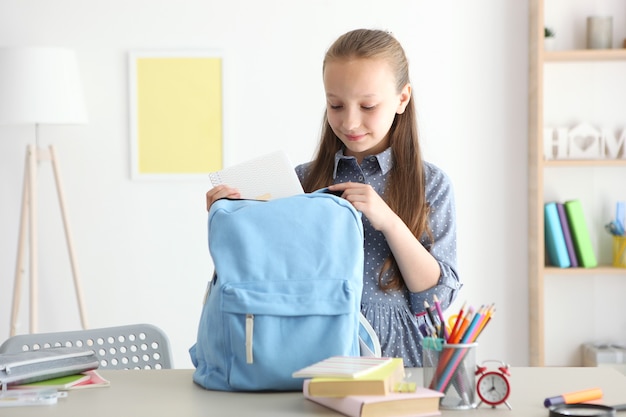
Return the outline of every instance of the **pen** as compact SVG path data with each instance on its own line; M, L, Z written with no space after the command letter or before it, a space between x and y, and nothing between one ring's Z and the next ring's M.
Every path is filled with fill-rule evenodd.
M425 299L424 303L424 307L428 317L431 323L436 330L436 333L437 337L440 337L439 331L440 327L437 322L431 309L429 304Z
M573 404L585 402L594 400L601 399L603 395L601 388L593 388L591 389L583 390L564 394L552 397L549 397L544 400L544 406L547 407L563 404Z

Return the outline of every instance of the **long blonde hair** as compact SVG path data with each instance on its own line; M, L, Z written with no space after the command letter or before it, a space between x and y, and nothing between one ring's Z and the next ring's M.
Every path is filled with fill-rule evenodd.
M404 112L396 115L388 134L393 160L393 166L389 173L389 177L383 198L390 207L405 223L416 237L421 238L425 233L432 241L432 235L428 225L429 208L425 198L425 182L424 169L418 137L416 115L413 100L410 100ZM385 60L395 74L397 92L400 93L409 82L408 62L402 46L390 33L379 30L358 29L347 33L338 38L327 51L323 64L324 71L328 62L352 59L378 59ZM324 112L321 140L304 184L305 191L310 192L327 186L333 182L334 156L337 151L342 148L343 144L330 127L326 112ZM392 253L382 267L379 277L379 287L384 290L403 288L405 284ZM391 278L383 282L383 275L389 270L393 272Z

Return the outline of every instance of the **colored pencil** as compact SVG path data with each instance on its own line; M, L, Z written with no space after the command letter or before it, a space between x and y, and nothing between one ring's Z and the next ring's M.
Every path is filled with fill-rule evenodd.
M462 321L464 315L467 302L465 301L460 309L453 327L450 332L449 338L448 341L453 338L455 334L458 330Z
M485 316L480 324L479 328L477 330L476 338L478 337L484 328L491 318L495 309L495 305L492 303L487 309Z
M443 313L440 302L436 294L433 297L436 311L439 317L442 328L443 338L447 340L448 339L449 335L446 328L445 321Z
M462 320L463 322L460 326L458 330L455 334L453 339L448 341L448 344L458 344L465 331L469 326L470 322L473 318L474 314L474 307L470 306L467 313ZM436 371L436 375L441 375L444 371L450 360L453 353L452 349L445 349L440 355ZM431 382L430 388L435 390L435 380L440 378L434 378Z
M447 343L451 345L458 344L468 344L475 343L479 336L483 331L491 319L495 309L495 304L483 305L476 311L471 305L466 311L466 303L464 303L448 336ZM446 348L444 344L444 348L441 354L435 372L435 378L431 381L430 388L443 392L447 390L454 374L460 381L460 375L456 372L470 348L456 348L458 349Z
M469 348L465 348L456 350L449 360L436 385L436 390L443 392L447 389L453 375L460 365ZM475 315L461 339L461 344L469 344L475 342L479 333L479 329L485 328L482 324L485 318L488 308L483 305Z
M464 334L469 326L470 323L475 315L474 307L470 307L467 313L464 317L462 322L457 332L456 333L454 339L450 341L453 344L459 343Z

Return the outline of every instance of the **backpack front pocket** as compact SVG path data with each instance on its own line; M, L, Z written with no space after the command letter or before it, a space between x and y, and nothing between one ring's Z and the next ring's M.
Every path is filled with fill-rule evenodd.
M348 281L342 280L290 280L240 283L236 286L224 286L222 294L221 317L224 333L224 352L230 359L226 366L230 385L235 389L252 389L262 382L268 386L284 385L275 389L301 389L303 381L290 377L294 371L322 359L337 355L359 356L358 335L358 318L354 314L358 298ZM316 352L315 357L301 355L302 349Z

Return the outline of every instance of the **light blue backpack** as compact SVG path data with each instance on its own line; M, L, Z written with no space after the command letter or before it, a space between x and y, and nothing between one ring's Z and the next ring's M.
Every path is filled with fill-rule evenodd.
M363 232L361 215L345 200L323 191L268 201L223 199L213 203L209 213L209 249L216 270L209 285L199 325L196 343L190 349L191 360L196 368L193 378L196 383L208 389L231 391L301 390L303 380L291 377L294 371L334 355L381 355L378 339L359 311L363 281Z

